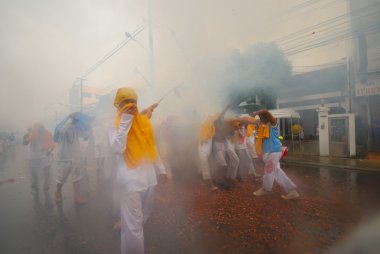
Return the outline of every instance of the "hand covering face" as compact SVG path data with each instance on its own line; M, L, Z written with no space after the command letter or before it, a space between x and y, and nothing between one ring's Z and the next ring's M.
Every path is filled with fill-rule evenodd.
M157 157L153 128L147 115L141 115L138 111L133 117L132 124L127 136L126 147L124 154L124 158L129 170L130 169L134 169L144 162L152 163L156 161ZM115 99L114 104L118 109L114 124L116 129L119 129L121 118L123 113L127 108L131 107L133 103L128 103L124 105L120 108L121 103L127 100L133 100L137 101L137 96L133 89L129 88L120 88L117 92Z

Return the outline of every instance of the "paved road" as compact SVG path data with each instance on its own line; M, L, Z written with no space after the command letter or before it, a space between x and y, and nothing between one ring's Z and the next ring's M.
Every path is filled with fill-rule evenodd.
M286 166L285 170L298 186L301 197L297 200L285 201L280 198L281 190L276 185L272 194L262 197L253 197L252 192L261 186L248 177L241 183L236 183L232 190L210 192L193 173L193 167L188 163L183 168L175 170L187 172L168 184L157 188L154 212L145 226L146 253L322 253L352 231L364 220L368 220L380 210L380 175L373 173L317 168ZM111 228L117 217L111 182L108 178L98 181L94 170L88 169L88 180L84 185L83 191L88 203L80 207L73 205L71 184L66 184L64 190L64 200L61 206L56 204L52 198L53 184L48 192L41 191L37 194L31 192L27 164L21 149L15 160L9 159L0 167L0 181L15 177L16 182L0 184L0 253L119 253L119 233ZM51 173L54 177L54 167Z

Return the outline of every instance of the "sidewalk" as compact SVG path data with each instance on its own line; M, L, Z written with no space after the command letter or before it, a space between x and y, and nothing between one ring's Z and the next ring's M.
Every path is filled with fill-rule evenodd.
M297 154L293 154L290 152L287 157L284 158L283 162L286 164L316 166L321 167L332 167L344 169L357 170L371 171L376 172L380 172L380 160L354 159L350 158L330 157L324 156L324 157L313 155Z
M319 147L318 142L314 141L310 141L306 142L301 143L295 142L293 147L289 143L289 152L283 161L285 164L304 165L322 167L333 167L342 169L359 170L376 172L380 172L380 153L373 152L369 153L364 157L367 159L349 158L340 157L324 156L319 156Z

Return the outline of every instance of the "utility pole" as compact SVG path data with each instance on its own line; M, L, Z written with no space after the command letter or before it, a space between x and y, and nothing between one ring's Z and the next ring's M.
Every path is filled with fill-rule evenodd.
M83 78L79 78L80 82L80 112L83 112L83 80L84 80Z
M154 88L155 85L155 78L154 61L154 57L153 38L153 29L152 10L152 4L151 0L148 0L148 18L149 36L149 51L150 69L151 83Z
M346 73L347 82L348 96L348 113L351 113L352 109L351 110L352 100L352 91L350 81L350 58L348 55L346 58Z

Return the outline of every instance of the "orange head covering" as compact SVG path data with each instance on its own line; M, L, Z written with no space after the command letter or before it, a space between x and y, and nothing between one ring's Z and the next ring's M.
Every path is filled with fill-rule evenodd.
M129 169L133 169L137 167L144 162L150 162L152 163L156 160L157 156L156 148L154 139L153 128L147 115L141 115L138 111L134 116L131 127L128 134L126 144L126 149L124 154L124 158L127 165ZM119 88L115 96L114 105L118 108L117 115L115 119L115 128L118 129L119 127L122 114L132 103L128 103L119 109L120 104L124 101L129 99L133 99L137 101L137 96L134 90L130 88Z

